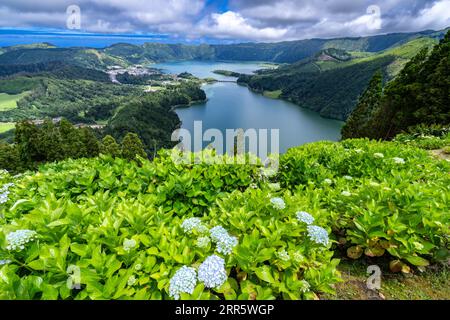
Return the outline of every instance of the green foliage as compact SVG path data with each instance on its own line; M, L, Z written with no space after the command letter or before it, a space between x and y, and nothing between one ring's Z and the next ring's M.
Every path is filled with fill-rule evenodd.
M363 254L370 257L389 256L422 269L432 261L448 259L449 207L449 162L433 160L424 151L392 142L376 142L365 140L347 140L341 143L320 142L289 150L282 158L278 175L268 180L259 165L233 165L215 163L184 164L172 161L174 153L165 149L152 161L141 159L141 163L107 156L91 159L72 160L41 166L38 172L16 177L3 173L0 179L0 186L13 181L5 202L0 206L0 260L8 261L0 266L0 299L169 299L170 278L184 265L196 268L213 253L225 259L227 280L220 288L208 289L198 282L192 295L183 293L180 299L316 299L319 293L333 293L333 285L340 280L333 249L346 250L354 259ZM189 217L199 217L206 228L222 226L239 241L228 256L218 252L213 242L199 248L197 241L204 231L184 232L181 224ZM296 219L299 211L308 212L314 219L313 223L331 233L328 246L315 243L309 235L306 224ZM8 233L24 229L37 232L37 237L17 251L6 250ZM275 197L284 199L285 208L276 209L271 200ZM279 181L282 188L275 188L270 182ZM78 288L68 289L69 284L80 283ZM192 154L193 159L202 155Z
M122 142L121 151L121 156L125 159L132 161L132 160L136 160L139 157L144 158L148 157L144 150L144 147L141 140L139 138L137 134L133 133L128 133L124 138Z
M122 156L121 155L121 150L119 145L113 137L109 135L106 135L102 140L100 148L100 153L105 155L109 155L113 157L113 158Z
M374 112L378 110L383 88L383 77L382 72L377 72L372 79L368 87L359 99L356 107L342 129L342 138L345 139L353 138L362 136L369 137L373 136L373 132L369 126L369 121L372 117Z
M363 253L370 257L388 255L395 257L416 266L428 265L430 259L435 260L447 259L448 251L449 218L448 213L450 189L450 180L449 176L450 164L446 161L433 160L424 150L406 147L396 143L383 143L364 140L347 140L340 144L320 143L292 149L281 159L279 175L282 185L295 192L296 203L303 203L305 210L326 210L329 224L337 236L343 250L348 249L348 255L356 259Z

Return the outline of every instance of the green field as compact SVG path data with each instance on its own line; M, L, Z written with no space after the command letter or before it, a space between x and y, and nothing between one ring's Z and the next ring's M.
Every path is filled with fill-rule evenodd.
M18 101L24 97L29 92L25 92L18 94L14 94L0 93L0 111L5 111L17 108L17 101Z
M8 131L14 128L15 127L15 123L7 122L0 122L0 133L3 133Z

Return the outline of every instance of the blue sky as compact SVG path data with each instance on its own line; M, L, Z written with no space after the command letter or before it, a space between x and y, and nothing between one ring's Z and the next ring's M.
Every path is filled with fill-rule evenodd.
M326 38L350 36L361 36L397 32L421 31L427 29L439 30L450 26L450 0L219 0L38 0L0 0L0 28L7 29L56 30L60 32L86 32L106 34L148 34L186 41L200 41L204 38L208 41L262 41L266 42L312 38ZM68 15L65 10L71 5L77 5L81 9L79 30L68 30L67 25Z

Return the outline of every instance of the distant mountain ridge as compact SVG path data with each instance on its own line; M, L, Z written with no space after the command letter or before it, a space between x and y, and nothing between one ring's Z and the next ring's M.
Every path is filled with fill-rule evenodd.
M48 43L0 48L0 64L32 64L53 61L62 61L84 67L104 69L108 66L115 65L138 64L182 60L205 60L264 61L280 63L293 63L312 56L323 50L332 48L345 51L378 52L391 48L421 37L440 39L445 35L446 30L436 31L429 31L411 33L398 33L365 37L326 39L315 39L269 43L246 43L226 45L210 45L206 44L198 45L147 43L139 45L120 43L102 49L82 48L78 47L68 48L57 48Z

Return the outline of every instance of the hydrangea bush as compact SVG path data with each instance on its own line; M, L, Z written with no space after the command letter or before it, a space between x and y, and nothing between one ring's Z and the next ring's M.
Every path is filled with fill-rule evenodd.
M422 267L435 260L448 258L450 163L431 159L426 152L397 144L351 140L340 143L318 143L292 149L281 159L279 175L262 176L258 166L209 164L188 165L173 163L167 152L163 152L153 161L143 161L140 165L107 157L73 160L42 166L37 173L29 172L19 177L12 177L7 173L0 174L0 188L4 194L0 202L0 299L317 299L322 292L332 293L334 284L339 281L338 260L333 258L336 248L353 258L386 256L406 264Z

